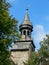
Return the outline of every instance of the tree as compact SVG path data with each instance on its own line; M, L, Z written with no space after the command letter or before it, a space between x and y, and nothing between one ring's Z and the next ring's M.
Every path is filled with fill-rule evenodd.
M40 48L36 53L36 51L32 53L31 57L29 58L27 62L24 62L24 65L49 65L49 35L46 35L46 39L45 37L44 40L40 42Z
M18 22L14 17L13 19L11 15L10 17L9 10L10 4L5 1L7 0L0 0L0 65L11 65L10 58L10 50L9 52L8 46L11 46L11 44L14 40L15 38L18 39L19 39L20 36L18 32L18 27L17 26Z
M44 39L40 44L41 46L38 52L40 57L40 61L42 65L49 65L49 35L46 35L46 39L45 37Z
M37 64L39 60L38 56L38 52L33 52L29 59L27 60L29 61L24 62L24 65L37 65Z

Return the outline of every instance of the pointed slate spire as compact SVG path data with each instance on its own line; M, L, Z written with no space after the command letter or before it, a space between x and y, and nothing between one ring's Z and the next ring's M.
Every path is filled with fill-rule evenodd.
M29 29L32 33L33 29L33 26L31 22L30 21L28 11L28 7L26 10L26 14L23 21L19 27L20 32L23 32L24 29L28 30Z
M26 9L26 14L24 20L25 21L30 21L28 13L28 9Z
M31 25L32 27L32 23L30 21L28 13L28 7L26 10L26 14L23 21L21 25L26 24Z

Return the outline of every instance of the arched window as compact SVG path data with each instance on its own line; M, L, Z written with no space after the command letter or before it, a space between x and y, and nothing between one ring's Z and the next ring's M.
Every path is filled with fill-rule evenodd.
M27 31L27 35L29 35L29 31Z
M23 34L26 35L26 31L24 29Z

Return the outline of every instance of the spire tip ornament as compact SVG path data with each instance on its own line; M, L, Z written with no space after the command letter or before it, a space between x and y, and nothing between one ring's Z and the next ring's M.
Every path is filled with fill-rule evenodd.
M27 12L29 8L29 5L27 5L26 10Z
M28 11L28 7L27 6L26 11Z
M30 6L30 4L27 4L26 10L27 12Z

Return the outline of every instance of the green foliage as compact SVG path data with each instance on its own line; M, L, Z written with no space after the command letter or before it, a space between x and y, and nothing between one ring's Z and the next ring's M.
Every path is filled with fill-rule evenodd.
M31 56L28 60L29 61L24 62L24 65L37 65L38 60L39 61L38 57L38 53L37 52L33 52Z
M49 65L49 35L46 35L46 39L45 37L44 40L40 42L40 48L36 53L36 51L32 53L31 57L29 58L27 62L24 62L24 65Z
M40 57L40 61L42 65L49 65L49 35L46 35L46 39L45 37L44 39L40 44L41 46L38 52Z
M11 65L10 58L10 51L8 50L8 46L12 45L10 44L16 39L14 38L19 39L20 35L18 32L18 26L17 28L18 24L17 26L18 22L15 18L12 18L12 15L11 17L8 10L10 6L10 4L5 1L4 3L2 0L0 2L0 65Z

